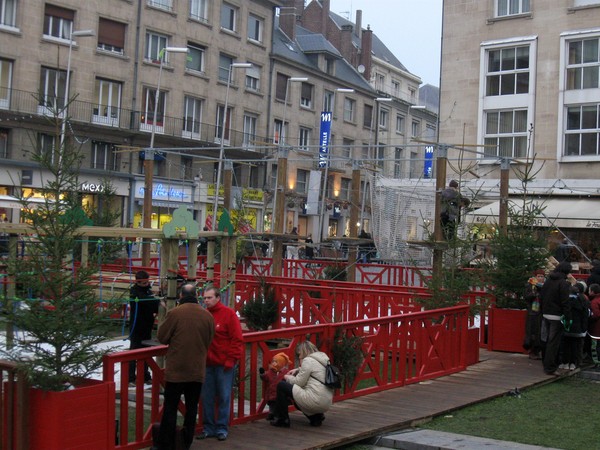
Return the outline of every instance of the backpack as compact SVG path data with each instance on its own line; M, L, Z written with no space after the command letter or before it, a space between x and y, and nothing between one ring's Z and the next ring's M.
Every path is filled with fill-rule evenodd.
M310 376L329 388L334 389L339 389L342 387L341 380L342 377L341 372L336 366L330 364L329 360L325 368L325 383L312 375Z

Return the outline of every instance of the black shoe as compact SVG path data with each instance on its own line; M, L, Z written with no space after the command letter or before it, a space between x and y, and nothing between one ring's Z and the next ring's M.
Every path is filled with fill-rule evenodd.
M289 419L275 419L270 422L271 425L277 427L281 427L288 428L290 427L290 423Z
M324 414L317 414L315 415L314 415L309 418L310 424L311 426L318 427L322 425L322 423L325 419L325 418Z
M221 433L217 434L217 439L220 441L224 441L228 438L227 437L224 433Z
M267 421L271 421L275 419L275 417L273 413L269 413L266 418Z

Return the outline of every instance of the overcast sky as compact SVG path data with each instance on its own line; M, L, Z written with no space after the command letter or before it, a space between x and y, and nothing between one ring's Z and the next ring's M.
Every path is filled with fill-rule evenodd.
M330 0L330 10L354 22L356 18L356 10L362 10L362 26L365 30L368 24L373 31L387 47L410 72L420 77L424 83L439 86L439 70L441 35L442 0Z

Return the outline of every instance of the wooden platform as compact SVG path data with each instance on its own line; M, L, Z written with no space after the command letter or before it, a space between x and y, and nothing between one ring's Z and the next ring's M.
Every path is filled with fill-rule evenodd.
M480 363L470 367L466 371L426 382L395 389L334 404L322 426L318 428L310 427L305 417L299 411L291 414L291 429L274 428L265 420L232 427L227 440L221 443L212 438L206 441L195 440L191 448L197 450L209 448L230 449L328 449L408 427L430 417L440 415L464 406L502 395L516 388L522 390L528 387L553 381L558 378L544 374L541 362L528 359L527 355L495 352L481 350Z

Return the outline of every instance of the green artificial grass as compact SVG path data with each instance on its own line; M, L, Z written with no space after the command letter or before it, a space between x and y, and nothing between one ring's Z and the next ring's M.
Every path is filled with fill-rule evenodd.
M575 376L521 392L519 397L509 395L467 407L437 418L421 427L429 429L549 447L573 450L586 450L599 448L600 398L600 383Z

